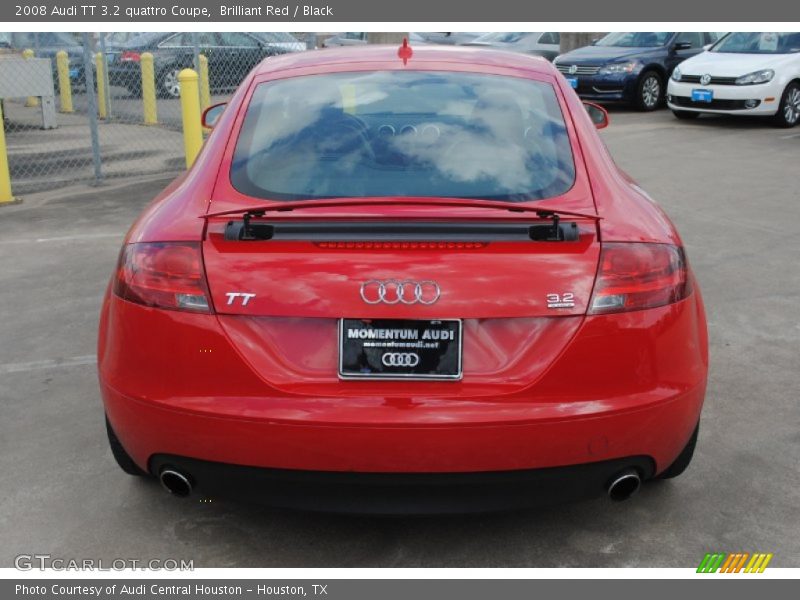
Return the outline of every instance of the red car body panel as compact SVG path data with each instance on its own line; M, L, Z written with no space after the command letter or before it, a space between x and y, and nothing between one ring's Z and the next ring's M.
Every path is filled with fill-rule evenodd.
M108 418L127 453L145 470L156 453L241 465L299 470L427 473L517 470L580 464L628 456L650 456L656 474L671 465L697 426L704 396L708 364L705 315L698 285L687 298L665 306L616 314L586 315L604 242L645 242L681 245L679 236L662 210L616 167L577 96L547 61L488 50L418 48L406 66L396 57L396 47L309 52L268 59L243 82L213 130L193 167L155 199L129 232L126 242L201 241L214 314L199 314L146 307L119 298L108 288L101 316L98 352L101 388ZM499 241L471 249L323 248L309 241L238 243L222 239L226 217L204 218L206 214L268 204L237 192L229 178L233 150L254 85L268 80L322 73L405 69L510 75L552 83L562 107L575 159L576 184L564 195L530 204L598 215L599 219L579 219L580 241L570 245L544 242L533 247ZM341 381L337 376L337 319L342 318L464 318L464 378L459 381ZM510 215L491 208L408 205L399 198L397 204L323 207L276 215L274 219L393 219L502 221ZM443 290L436 305L364 305L353 282L394 277L438 280ZM565 281L577 300L574 307L548 311L543 301L546 293L566 291ZM258 295L248 306L226 304L225 292L244 287Z

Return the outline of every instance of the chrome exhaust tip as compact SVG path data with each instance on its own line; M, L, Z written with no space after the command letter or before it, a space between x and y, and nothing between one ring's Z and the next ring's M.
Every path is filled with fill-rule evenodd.
M613 501L623 501L628 499L636 493L641 486L641 478L636 470L631 468L623 471L614 476L607 487L607 493L609 498Z
M192 484L188 477L180 472L170 468L166 468L161 471L159 475L159 480L163 488L175 496L186 497L192 493Z

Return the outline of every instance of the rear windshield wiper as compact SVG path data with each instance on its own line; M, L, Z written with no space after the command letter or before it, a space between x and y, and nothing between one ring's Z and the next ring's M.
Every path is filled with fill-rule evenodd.
M460 199L393 199L389 200L359 199L332 199L300 202L291 204L273 204L239 208L205 214L202 218L209 218L232 215L242 215L242 220L227 222L224 239L245 241L279 239L288 240L311 239L318 241L343 240L433 240L454 239L491 240L578 241L577 222L562 222L561 217L575 217L594 220L602 219L598 215L547 207L522 206L500 201ZM512 223L456 223L384 222L380 221L362 222L333 221L328 223L266 222L251 220L263 217L270 212L287 212L315 208L377 205L438 206L497 209L513 213L535 214L538 218L551 220L548 224Z

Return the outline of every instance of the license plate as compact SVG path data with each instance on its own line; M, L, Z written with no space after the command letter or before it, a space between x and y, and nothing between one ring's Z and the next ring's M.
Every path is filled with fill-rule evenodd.
M573 89L577 89L578 87L578 79L576 78L567 78L567 80L569 84Z
M462 322L458 320L406 320L384 319L341 319L339 326L339 377L343 379L382 379L459 380L462 376Z
M708 103L712 102L713 98L713 90L701 89L693 89L691 98L693 102L701 102Z
M77 78L79 72L77 68L73 68L69 70L69 76L72 80L73 79Z

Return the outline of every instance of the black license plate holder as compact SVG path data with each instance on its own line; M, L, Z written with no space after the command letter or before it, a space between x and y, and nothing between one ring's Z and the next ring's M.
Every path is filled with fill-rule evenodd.
M342 318L339 323L339 351L338 374L341 379L449 380L453 381L462 379L462 321L457 319L428 320L374 319L360 319Z

